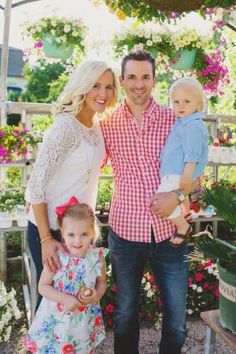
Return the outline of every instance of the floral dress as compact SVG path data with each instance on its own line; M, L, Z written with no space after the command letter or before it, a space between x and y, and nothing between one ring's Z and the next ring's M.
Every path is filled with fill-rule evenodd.
M25 337L25 346L28 351L32 353L43 354L75 354L79 353L86 354L93 354L96 346L105 338L105 330L100 305L98 304L92 304L85 306L79 306L76 311L67 311L62 304L43 298L30 328ZM53 285L58 291L77 296L81 285L89 287L95 287L97 277L101 275L101 270L102 264L99 257L107 255L108 250L103 248L90 248L83 257L72 257L68 254L59 253L59 257L61 262L61 268L55 275L53 281Z

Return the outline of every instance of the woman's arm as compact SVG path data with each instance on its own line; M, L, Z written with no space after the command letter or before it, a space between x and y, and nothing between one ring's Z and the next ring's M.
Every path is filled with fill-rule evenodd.
M44 267L39 281L38 290L41 295L46 298L57 303L63 304L65 306L66 310L71 311L76 310L78 306L82 306L79 300L75 297L71 295L60 292L53 287L53 280L54 274L49 272L47 268L48 267Z
M40 237L41 243L42 257L42 262L44 266L46 264L51 272L54 273L60 268L60 262L57 253L58 250L61 250L63 252L64 248L61 242L58 241L53 238L51 233L50 228L48 217L47 204L45 203L38 204L32 205L33 210L37 225Z

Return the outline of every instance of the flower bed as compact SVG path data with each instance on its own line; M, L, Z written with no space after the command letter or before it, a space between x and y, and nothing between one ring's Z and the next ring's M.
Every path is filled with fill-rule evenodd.
M187 313L190 315L194 315L198 314L202 311L218 308L218 299L219 295L218 286L218 272L216 264L211 259L199 262L191 262L190 266ZM139 316L141 321L146 325L153 326L160 320L162 303L158 286L150 272L149 268L147 268L144 273L141 288L141 299ZM117 289L112 279L110 266L108 263L107 268L107 291L101 302L105 324L107 329L113 327L113 317L116 306L116 295Z

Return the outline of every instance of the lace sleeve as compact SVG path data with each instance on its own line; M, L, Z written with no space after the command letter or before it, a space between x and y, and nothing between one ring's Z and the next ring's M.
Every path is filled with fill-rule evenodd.
M47 132L44 137L43 142L39 150L38 155L36 160L27 186L26 193L25 197L27 201L33 204L47 203L45 196L45 188L52 177L56 172L58 167L71 149L76 146L77 137L76 136L75 131L70 123L69 117L59 117L52 126Z

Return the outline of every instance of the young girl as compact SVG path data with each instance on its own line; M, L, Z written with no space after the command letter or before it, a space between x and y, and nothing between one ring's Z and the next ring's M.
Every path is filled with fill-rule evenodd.
M108 251L102 248L96 248L93 246L96 240L97 236L95 224L95 217L92 208L86 204L79 204L76 198L72 197L68 204L56 208L56 212L58 217L58 223L66 251L66 253L59 251L59 257L61 264L60 270L55 274L51 273L45 265L39 281L39 292L43 297L40 305L33 322L25 338L25 347L31 353L50 353L93 354L96 346L104 339L105 335L104 327L101 310L99 302L106 290L106 273L104 257Z
M209 133L202 120L202 114L205 104L205 99L203 90L201 85L196 79L189 77L185 77L174 82L170 89L170 97L174 112L178 117L168 137L161 155L161 166L160 171L161 183L157 192L165 192L174 191L183 210L183 215L179 205L168 218L175 224L177 229L176 233L170 240L171 244L176 247L180 246L192 231L192 227L188 223L185 218L189 213L189 204L188 199L181 191L181 189L190 189L193 182L203 171L208 161L208 147Z

